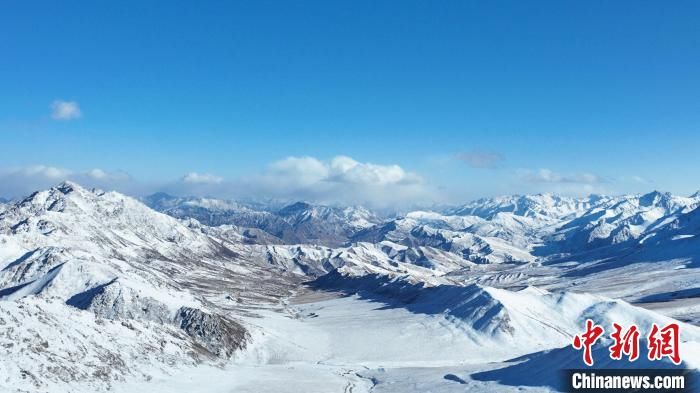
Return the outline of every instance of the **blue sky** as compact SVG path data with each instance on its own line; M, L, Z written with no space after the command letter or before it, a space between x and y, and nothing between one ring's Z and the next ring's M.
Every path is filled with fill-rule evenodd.
M0 160L0 194L17 195L65 176L138 194L157 189L238 197L251 196L334 199L352 189L367 188L352 201L391 203L398 189L409 200L453 201L504 193L557 192L570 194L639 192L658 188L685 195L700 189L700 7L699 2L572 2L470 1L438 2L268 2L264 1L178 2L10 2L3 4L0 21L0 132L4 146Z

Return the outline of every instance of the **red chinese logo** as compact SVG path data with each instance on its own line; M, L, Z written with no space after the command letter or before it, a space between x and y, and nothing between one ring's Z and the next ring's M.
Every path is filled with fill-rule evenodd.
M648 352L647 357L652 361L667 357L676 365L681 363L679 348L680 336L680 329L678 323L671 323L661 328L656 324L652 324L650 333L647 337ZM626 329L617 323L613 323L613 332L610 336L613 342L609 348L610 358L614 360L621 360L624 354L630 362L638 359L640 351L639 343L640 333L637 326L633 325ZM573 347L578 350L584 349L583 360L587 366L593 366L592 347L598 341L605 331L603 327L594 324L593 320L587 319L585 332L573 338Z
M636 325L633 325L622 335L622 326L616 323L613 323L613 327L616 331L610 335L614 342L614 343L609 349L611 358L615 360L620 360L623 354L627 355L629 361L635 361L639 356L639 332Z
M679 352L679 328L678 324L672 323L661 329L655 324L652 324L652 328L647 338L649 346L648 351L648 360L658 360L667 357L676 365L680 364L681 360Z
M595 325L592 320L588 319L586 322L586 330L583 334L575 336L573 340L573 345L575 349L580 350L582 347L584 350L584 362L589 366L593 365L592 353L591 348L604 332L604 330L601 326Z

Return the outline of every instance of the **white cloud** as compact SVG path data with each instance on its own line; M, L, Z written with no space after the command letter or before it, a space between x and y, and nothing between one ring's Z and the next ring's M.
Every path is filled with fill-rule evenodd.
M125 192L132 192L136 190L136 184L127 173L119 171L111 172L96 168L85 171L76 171L54 166L44 165L31 165L22 167L0 168L0 196L9 197L21 197L36 191L49 188L65 180L71 180L89 188L94 187L111 190L119 190Z
M322 160L312 157L289 157L271 164L266 171L259 175L244 180L242 186L248 189L255 190L257 194L281 198L301 199L325 202L357 203L378 206L401 204L421 203L434 197L432 191L419 175L405 170L398 165L386 165L359 162L347 156L337 156L329 160Z
M190 172L183 177L182 180L184 183L195 184L219 184L223 182L223 178L209 173L204 173Z
M528 169L520 169L516 171L515 176L517 181L510 186L513 190L509 193L526 193L549 192L558 194L578 196L592 194L609 194L616 191L608 187L619 185L614 179L587 172L569 173L561 173L545 168L536 170Z
M299 186L317 185L321 183L338 183L362 185L372 185L381 186L406 183L420 182L421 178L414 174L406 172L399 165L380 165L369 163L361 163L347 156L337 156L329 161L324 161L311 157L289 157L279 161L273 162L262 176L276 182L293 183Z
M108 174L104 171L98 168L96 168L87 172L88 175L96 179L103 179L108 177Z
M82 113L78 103L74 101L55 100L50 104L51 111L51 115L52 119L57 120L70 120L77 119L82 117Z
M264 176L271 179L285 183L293 183L301 186L305 186L317 183L327 178L329 174L330 169L328 165L313 157L289 157L282 160L274 162L270 164Z
M338 156L330 160L328 180L343 183L374 185L384 186L401 184L420 183L422 180L418 175L404 171L399 165L379 165L368 163L361 163L356 161L349 157L343 156Z
M589 184L598 184L607 182L608 181L604 178L595 174L587 173L561 174L548 169L544 168L535 171L524 169L519 170L519 177L523 180L530 183L566 183Z
M131 179L128 173L122 171L108 172L98 168L95 168L80 174L82 176L88 177L95 180L102 181L122 181Z
M196 172L187 173L177 181L166 185L154 183L148 184L139 183L126 173L95 168L84 170L71 170L55 166L39 165L0 169L0 196L11 197L21 197L35 191L49 188L65 180L71 180L89 188L94 187L137 195L160 191L164 191L179 195L195 195L225 198L266 198L290 200L304 200L327 203L361 204L379 207L415 204L434 202L440 195L418 175L406 170L398 165L385 165L358 161L346 156L338 156L328 160L323 160L313 157L290 157L270 163L263 171L249 176L228 180L210 173Z
M290 200L303 200L330 203L365 204L375 206L384 206L398 204L414 204L433 200L435 196L429 186L416 174L405 170L397 165L385 165L359 162L349 157L338 156L326 161L308 156L301 157L288 157L271 163L261 172L248 176L227 181L220 177L208 174L190 173L182 177L180 181L167 187L166 191L181 195L199 195L235 198L257 197Z
M404 171L399 165L381 165L369 163L362 163L346 156L337 156L329 161L323 161L310 157L291 157L272 163L264 176L284 180L279 178L284 178L300 185L316 185L320 183L330 183L375 186L386 186L421 182L421 178L415 174Z
M570 195L583 195L592 193L607 194L623 192L640 192L646 178L605 177L588 172L562 173L545 168L510 171L479 172L488 177L486 181L499 187L485 192L483 185L476 189L472 188L476 183L456 180L440 187L428 181L419 175L395 164L381 164L358 161L348 156L338 156L325 160L306 156L302 157L289 157L271 163L259 173L228 180L210 173L191 172L169 183L140 183L124 172L94 168L86 170L75 170L49 165L33 165L0 169L0 197L20 197L55 185L64 180L72 180L88 188L95 187L107 190L114 190L133 195L143 195L158 191L164 191L177 195L194 195L236 199L245 198L257 198L287 200L304 200L323 203L358 204L376 207L403 207L425 204L452 202L462 202L472 193L471 197L500 194L548 192ZM453 155L450 160L455 163Z
M653 182L649 180L644 177L640 176L636 175L638 176L632 176L631 179L634 182L647 185L648 184L652 184Z
M65 169L51 166L41 165L35 165L31 166L12 169L6 172L11 174L22 175L30 177L43 177L49 179L57 180L61 180L69 176L71 173L70 171Z
M469 151L463 152L457 154L457 159L462 161L466 163L470 166L474 168L494 168L500 163L504 160L504 156L499 153L487 151Z

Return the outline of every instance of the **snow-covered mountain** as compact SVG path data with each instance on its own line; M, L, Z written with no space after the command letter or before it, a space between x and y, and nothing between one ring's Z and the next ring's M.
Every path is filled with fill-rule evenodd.
M388 240L407 245L431 246L462 254L467 259L479 263L524 262L566 256L574 259L577 255L610 246L618 246L616 250L602 251L609 254L623 253L631 247L635 247L667 228L670 224L685 220L685 216L700 206L700 198L697 194L690 197L680 197L657 191L642 195L629 195L617 197L594 196L578 199L545 194L482 199L457 208L447 209L443 213L420 211L411 212L402 217L380 224L357 233L351 240L372 242Z
M687 197L681 197L656 191L643 195L626 196L608 199L589 209L584 213L560 226L549 240L568 252L574 252L596 248L627 243L642 243L648 238L653 236L670 224L700 206L700 200L697 196Z
M220 307L207 298L210 281L225 273L231 277L225 285L217 285L217 297L236 289L236 277L245 277L245 267L239 264L230 271L226 262L233 259L231 251L222 246L221 241L190 228L172 217L156 212L136 200L114 192L89 191L69 181L47 190L37 192L0 212L0 291L0 308L5 316L1 320L19 334L14 340L31 337L35 345L47 342L49 346L30 351L30 357L9 361L25 349L7 346L0 366L3 376L21 372L36 377L36 388L52 384L59 386L77 375L83 375L97 387L109 386L111 381L142 374L142 367L167 370L173 363L195 364L205 359L226 358L245 346L248 334L245 328ZM58 367L50 360L57 355L72 360ZM267 291L262 284L256 292L263 294ZM112 338L101 337L105 328ZM110 363L98 362L94 359L110 359ZM79 310L90 313L93 317L85 317ZM266 285L275 287L273 279Z
M564 219L577 216L593 207L605 202L609 198L595 195L584 198L575 198L546 194L537 194L535 195L518 195L479 199L459 207L445 210L447 215L476 216L486 219L491 219L500 213L510 213L517 216L537 218L545 218Z
M485 199L442 211L414 211L390 219L360 207L328 207L301 202L279 207L204 198L181 198L156 193L140 201L118 193L86 189L68 181L21 200L0 204L0 327L0 380L13 391L98 391L175 378L178 369L197 370L223 365L234 375L240 367L253 373L272 371L278 381L293 372L315 373L330 386L339 381L355 391L403 386L423 374L407 376L406 370L426 367L426 378L410 386L444 380L432 372L466 372L459 354L443 355L442 347L458 348L465 354L480 354L471 367L473 390L499 390L511 376L506 370L491 381L489 367L514 358L552 351L527 368L555 367L581 357L567 345L588 317L608 325L614 321L643 327L682 319L685 367L698 368L700 310L695 289L700 279L700 196L682 197L656 192L633 196L572 198L544 194ZM268 390L299 389L292 382Z
M178 218L194 218L207 226L233 225L251 231L251 238L259 234L258 230L276 238L278 243L293 244L303 243L330 246L341 245L355 232L371 226L381 221L377 215L362 207L334 207L298 202L278 208L271 206L252 205L217 199L188 197L180 199L160 192L143 198L143 202L154 209ZM274 241L267 236L262 237L268 237L263 243L268 244Z

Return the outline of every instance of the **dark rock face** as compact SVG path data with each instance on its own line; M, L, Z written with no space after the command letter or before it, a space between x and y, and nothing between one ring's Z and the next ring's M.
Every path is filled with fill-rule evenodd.
M114 320L120 319L127 320L153 321L161 324L170 323L172 313L166 305L150 297L140 296L130 289L120 285L117 278L73 296L67 300L65 304L84 310L92 311L97 317Z
M186 307L181 307L177 312L174 322L198 343L216 356L229 358L236 350L245 347L248 335L244 327L232 320L219 315L209 314L197 309Z
M140 296L135 296L119 286L116 279L69 298L67 304L80 309L92 311L96 316L107 319L127 321L131 320L151 321L163 324L173 324L184 331L191 339L197 351L209 356L228 358L237 350L245 347L248 334L243 326L231 319L215 314L210 314L191 307L182 307L178 309L173 319L172 312L165 305L151 298Z

